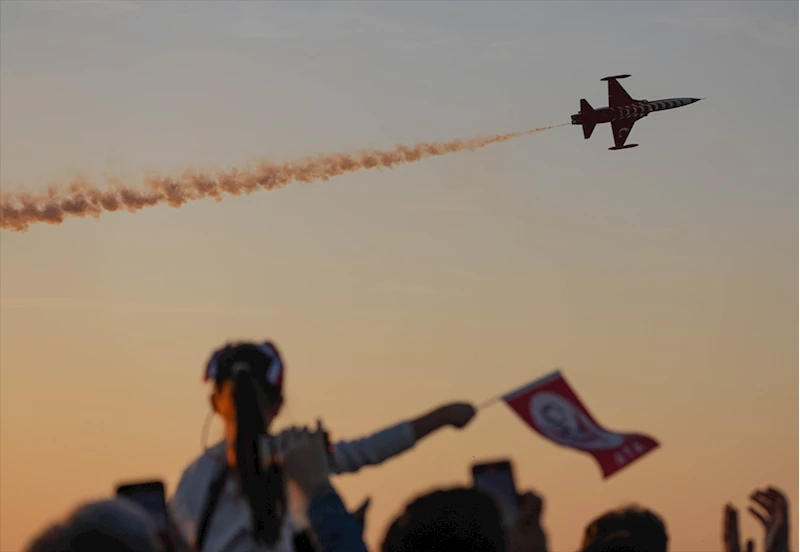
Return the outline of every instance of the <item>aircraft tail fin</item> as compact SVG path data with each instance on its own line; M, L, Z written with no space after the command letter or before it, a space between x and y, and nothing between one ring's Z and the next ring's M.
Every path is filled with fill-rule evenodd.
M580 112L584 119L583 128L584 139L589 139L592 134L594 129L596 125L591 119L587 117L594 113L595 110L593 108L586 99L580 99Z

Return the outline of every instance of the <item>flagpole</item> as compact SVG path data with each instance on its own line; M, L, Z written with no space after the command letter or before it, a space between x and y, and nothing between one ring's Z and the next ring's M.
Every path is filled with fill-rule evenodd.
M485 401L477 406L477 410L482 410L493 405L498 402L503 401L507 396L511 396L524 389L537 385L546 380L547 380L560 373L560 369L556 368L554 371L530 383L510 392L503 393Z
M486 408L495 404L496 403L501 401L505 395L503 394L504 395L499 395L492 398L481 403L477 406L477 410L482 410Z

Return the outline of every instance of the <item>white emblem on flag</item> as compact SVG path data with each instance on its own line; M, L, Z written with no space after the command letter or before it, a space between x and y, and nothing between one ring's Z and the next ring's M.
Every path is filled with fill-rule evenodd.
M587 450L609 450L617 448L624 442L624 437L599 428L588 416L578 409L569 401L557 394L545 391L532 395L529 406L531 417L541 431L549 438L562 445Z

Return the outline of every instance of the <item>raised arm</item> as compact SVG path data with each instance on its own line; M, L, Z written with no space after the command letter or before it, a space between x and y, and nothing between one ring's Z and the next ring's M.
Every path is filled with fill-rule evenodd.
M282 453L284 470L289 479L294 481L305 496L308 503L308 518L322 552L368 552L362 537L362 528L354 517L346 509L341 499L329 481L330 469L329 455L324 434L320 426L315 433L303 433L293 436L287 450Z
M365 466L379 464L412 448L419 441L443 427L450 426L460 429L467 425L475 415L474 406L463 403L454 403L439 407L414 419L392 426L360 439L348 441L340 441L332 444L331 471L338 474L355 472Z

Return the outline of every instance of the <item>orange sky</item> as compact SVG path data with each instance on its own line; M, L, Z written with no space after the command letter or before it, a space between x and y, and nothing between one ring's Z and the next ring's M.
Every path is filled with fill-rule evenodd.
M571 382L600 422L613 429L646 431L661 440L664 447L605 483L590 458L546 444L501 404L485 410L464 433L447 430L395 462L336 480L351 507L368 494L375 498L368 533L374 544L394 511L413 493L437 484L465 482L472 459L512 456L520 485L544 492L548 502L546 520L555 551L573 550L584 522L605 508L630 500L650 505L666 517L676 551L713 550L717 545L722 504L730 500L743 506L748 491L771 482L787 489L794 505L797 499L796 440L792 411L794 388L781 383L788 378L771 368L789 364L791 337L772 328L748 329L758 347L744 344L741 326L723 321L711 296L705 314L688 320L660 319L641 324L648 305L617 310L612 324L601 305L582 308L579 315L525 318L500 290L492 294L496 302L507 304L505 326L491 300L451 305L422 296L405 296L402 307L388 309L380 296L350 308L353 317L342 318L348 298L345 289L326 304L277 298L271 305L259 299L249 312L154 308L119 305L90 308L90 300L76 306L45 301L3 306L2 317L2 513L2 550L18 550L21 539L79 499L107 494L117 481L164 476L172 489L179 471L199 450L200 432L207 404L199 373L207 352L226 336L257 338L269 333L281 345L287 359L289 409L280 422L311 422L321 414L338 437L354 437L450 399L482 400L542 374L559 360ZM524 294L516 300L553 313L545 294ZM714 374L713 367L724 365L731 378ZM242 286L256 285L253 274L243 276ZM288 286L291 275L269 277Z
M132 177L139 169L226 166L260 154L279 161L310 154L521 130L566 121L582 97L604 106L606 74L633 73L625 85L633 97L708 96L705 102L645 119L633 131L640 148L608 153L611 137L604 127L586 142L577 128L558 129L477 151L219 202L197 201L178 210L162 207L0 234L0 551L17 552L30 535L80 500L108 495L121 480L159 477L173 489L181 469L200 452L200 433L209 404L200 377L208 353L227 339L274 339L286 357L289 407L277 424L311 423L321 415L337 438L357 437L450 400L482 401L560 367L599 423L611 429L645 432L663 447L606 482L590 457L548 444L501 404L489 408L465 432L443 431L400 459L335 481L351 508L372 495L367 537L376 546L393 514L414 494L437 485L467 482L472 461L509 456L514 461L519 485L544 493L551 552L575 552L585 523L606 509L634 500L664 515L675 552L719 551L723 505L729 501L743 508L752 489L772 484L784 488L798 511L797 78L797 4L784 3L602 3L527 3L447 5L287 3L200 4L189 10L186 3L2 3L0 40L0 175L4 191L16 186L35 191L80 169ZM762 531L747 518L744 530L759 539Z

